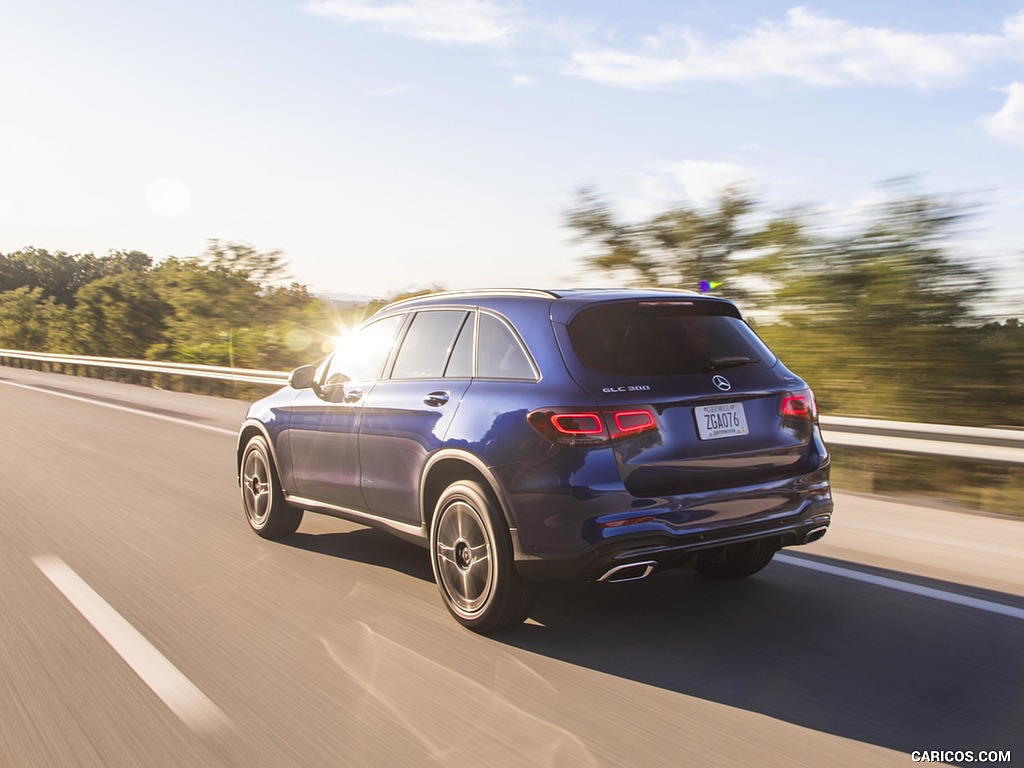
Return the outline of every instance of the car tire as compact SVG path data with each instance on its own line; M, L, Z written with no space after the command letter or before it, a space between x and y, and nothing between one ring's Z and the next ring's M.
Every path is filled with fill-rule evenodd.
M776 551L771 549L765 550L754 548L749 548L736 553L724 561L700 564L694 569L703 576L719 580L732 580L748 577L760 571L770 563Z
M303 511L290 506L285 500L274 463L265 438L259 435L251 438L245 448L240 467L240 480L243 508L250 527L261 537L272 540L282 539L294 533L301 523Z
M445 605L454 618L465 627L479 633L488 633L519 624L527 618L537 599L538 585L524 580L516 569L510 532L493 496L480 482L463 480L450 485L440 496L431 521L430 538L431 561L435 579Z

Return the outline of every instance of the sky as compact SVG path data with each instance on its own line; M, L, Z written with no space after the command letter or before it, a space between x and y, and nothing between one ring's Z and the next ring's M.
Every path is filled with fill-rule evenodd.
M773 209L799 204L854 216L887 179L914 174L924 192L967 195L987 206L962 248L974 258L996 259L1010 281L1024 271L1024 0L892 0L888 2L671 2L591 0L178 0L174 3L48 0L0 3L0 252L31 246L74 253L135 249L159 258L198 256L211 238L283 251L293 278L319 292L385 296L423 287L565 286L600 282L580 269L587 249L574 241L563 220L578 188L590 184L606 194L628 220L642 218L674 204L707 206L727 184L744 184Z

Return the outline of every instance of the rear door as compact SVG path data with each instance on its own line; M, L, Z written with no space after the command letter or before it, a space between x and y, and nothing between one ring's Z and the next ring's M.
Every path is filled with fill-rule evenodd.
M554 326L569 371L603 409L622 477L628 491L639 496L688 494L735 487L795 476L806 458L812 439L810 394L798 401L804 385L784 367L742 319L733 304L698 299L660 299L620 301L591 305L578 310L566 323ZM807 413L806 418L783 417L782 404L797 411L802 401Z

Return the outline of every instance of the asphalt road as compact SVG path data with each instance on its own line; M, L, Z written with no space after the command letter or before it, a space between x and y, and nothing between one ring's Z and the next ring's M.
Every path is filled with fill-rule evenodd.
M355 525L310 514L288 542L268 543L249 532L241 511L233 465L234 432L246 407L243 403L0 367L0 766L622 766L909 765L916 750L1010 750L1016 763L1024 761L1024 521L909 506L866 496L838 495L836 521L829 535L743 583L711 583L689 572L669 572L632 585L562 584L546 590L528 624L487 638L459 628L442 607L424 550ZM829 567L812 571L800 557Z

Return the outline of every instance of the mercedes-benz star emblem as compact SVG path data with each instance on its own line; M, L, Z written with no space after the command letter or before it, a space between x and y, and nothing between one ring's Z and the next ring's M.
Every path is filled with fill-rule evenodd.
M715 375L712 380L712 383L718 388L723 391L729 391L731 388L731 383L723 376L719 375Z

